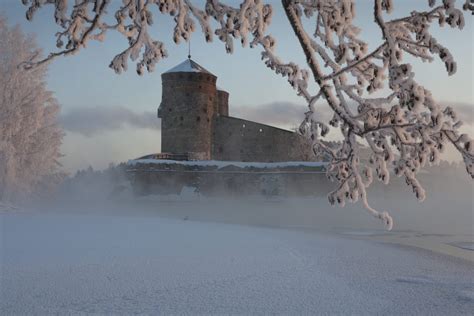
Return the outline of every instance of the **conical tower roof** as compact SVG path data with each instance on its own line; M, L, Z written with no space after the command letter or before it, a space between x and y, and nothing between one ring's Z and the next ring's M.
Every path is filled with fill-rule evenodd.
M166 73L185 72L200 73L204 73L214 75L191 59L189 59L191 58L187 59L181 63L165 72Z

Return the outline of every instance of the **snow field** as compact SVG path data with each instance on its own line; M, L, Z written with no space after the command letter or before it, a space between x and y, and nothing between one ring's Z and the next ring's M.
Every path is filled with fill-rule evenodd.
M468 262L419 250L313 232L306 232L151 217L40 214L0 214L3 240L0 251L2 260L0 313L4 315L33 314L157 314L340 314L418 314L459 315L471 313L474 308L473 266Z

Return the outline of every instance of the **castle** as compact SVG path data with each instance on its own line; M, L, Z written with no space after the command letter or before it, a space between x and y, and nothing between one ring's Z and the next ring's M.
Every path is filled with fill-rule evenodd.
M229 116L229 93L216 86L217 77L189 58L182 63L162 74L162 100L158 110L158 116L161 120L161 154L156 158L182 160L217 160L230 161L263 162L300 161L314 160L306 139L294 132L243 119Z

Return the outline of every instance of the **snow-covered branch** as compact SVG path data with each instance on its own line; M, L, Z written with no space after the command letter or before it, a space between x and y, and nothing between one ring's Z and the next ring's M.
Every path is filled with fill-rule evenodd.
M429 32L429 26L436 19L442 27L444 23L462 30L464 23L462 12L455 8L455 1L443 1L443 4L427 12L412 12L410 16L388 22L384 21L384 12L391 12L393 5L391 1L374 0L374 19L381 31L384 41L371 53L366 53L366 45L356 37L358 30L351 24L356 4L352 1L300 1L282 0L289 20L304 52L315 81L324 92L324 97L335 113L330 125L340 128L343 141L332 144L330 151L323 139L327 131L326 126L314 118L312 106L299 130L312 139L314 148L331 156L332 162L327 176L340 184L329 196L330 203L344 205L346 199L355 203L359 198L371 213L384 221L388 228L393 224L387 212L377 212L368 204L366 188L372 181L372 169L374 169L378 178L385 183L389 182L391 170L398 176L403 176L419 200L425 199L425 192L415 175L426 164L436 164L447 142L451 142L464 158L468 172L473 176L473 155L472 142L466 135L460 136L457 131L461 124L451 108L443 110L433 99L430 92L415 82L411 65L401 63L403 52L427 61L433 61L432 55L438 55L445 64L449 75L456 71L456 64L448 50L436 41ZM301 19L304 11L306 17L316 16L316 29L313 40L305 31ZM370 93L381 89L386 78L392 92L385 98L363 98L364 90ZM357 114L353 113L348 106L344 94L357 104ZM361 151L370 151L369 163L362 161ZM323 66L329 68L331 72L325 76L319 60L323 61ZM360 145L365 142L369 147ZM361 166L365 165L363 173Z

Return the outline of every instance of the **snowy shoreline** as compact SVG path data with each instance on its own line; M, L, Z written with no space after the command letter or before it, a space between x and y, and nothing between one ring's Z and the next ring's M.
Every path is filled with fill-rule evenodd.
M370 225L361 227L348 225L335 227L330 227L307 225L276 224L253 218L254 222L250 221L244 221L238 216L228 218L228 213L220 214L202 212L202 208L191 212L181 212L191 206L195 208L200 205L218 204L223 200L219 198L205 198L190 196L186 199L181 196L169 196L157 196L143 197L138 199L142 204L145 200L153 204L158 203L158 207L150 209L145 207L140 211L136 209L132 214L129 210L130 206L126 204L121 205L125 209L121 209L117 204L114 212L97 212L97 206L93 206L91 209L79 212L65 213L58 211L46 211L45 214L72 215L81 215L90 216L94 214L123 217L149 217L168 220L183 220L201 223L220 224L269 229L278 229L318 234L323 234L334 237L379 242L416 249L421 249L436 254L464 260L474 263L474 253L473 248L474 234L437 234L412 230L398 230L388 231L380 229L379 225ZM247 202L253 203L252 207L263 204L272 208L282 203L281 199L263 199L259 196L247 198ZM6 212L13 214L27 211L16 208L15 212ZM371 218L365 218L363 213L358 216L370 223ZM32 215L38 214L38 211L30 211ZM309 198L305 199L313 203L314 199ZM163 207L172 211L164 212ZM335 209L344 212L348 210ZM300 198L297 200L306 200Z
M84 214L80 215L49 213L0 214L3 231L2 252L2 297L0 308L1 314L129 314L133 313L152 314L268 314L325 314L329 313L376 314L468 314L474 306L474 287L464 278L472 269L472 263L407 247L396 247L377 242L315 232L165 218L154 216L117 216Z

